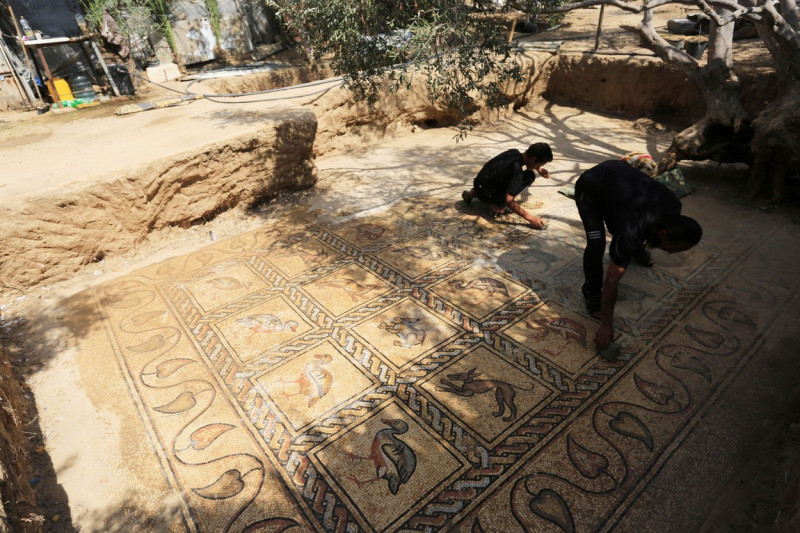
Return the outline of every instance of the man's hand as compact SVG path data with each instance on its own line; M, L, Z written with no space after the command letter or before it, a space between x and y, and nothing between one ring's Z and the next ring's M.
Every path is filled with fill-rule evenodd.
M538 229L544 229L547 225L546 221L538 217L532 215L522 208L518 202L513 198L515 197L507 193L506 198L506 206L518 215L530 223L533 228Z
M526 219L531 225L535 229L542 229L546 227L548 223L544 219L530 215Z
M594 340L597 350L600 351L604 350L609 347L614 335L612 326L601 325L597 331Z
M539 173L543 178L548 179L549 179L550 175L548 170L540 167L538 170Z

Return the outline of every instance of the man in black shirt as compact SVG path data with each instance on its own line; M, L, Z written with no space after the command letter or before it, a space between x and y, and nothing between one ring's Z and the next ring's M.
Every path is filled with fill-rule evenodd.
M546 225L545 221L528 213L516 202L515 197L523 191L535 181L535 170L544 178L549 178L549 172L541 166L553 160L552 151L547 143L534 143L523 153L516 149L510 149L496 156L486 163L473 181L473 189L462 192L462 198L467 205L476 197L485 203L490 204L493 215L503 214L507 208L525 219L536 229L543 229ZM528 169L523 171L523 166Z
M575 201L588 238L583 259L585 279L582 289L588 311L602 322L595 336L595 344L599 350L605 350L613 339L613 316L617 295L618 284L631 260L636 260L646 266L653 266L645 246L656 247L671 253L686 251L696 245L702 237L702 227L693 219L681 214L681 203L667 187L626 162L613 160L604 162L584 172L575 183ZM603 275L603 257L606 243L604 223L612 237L609 249L610 261L604 280Z

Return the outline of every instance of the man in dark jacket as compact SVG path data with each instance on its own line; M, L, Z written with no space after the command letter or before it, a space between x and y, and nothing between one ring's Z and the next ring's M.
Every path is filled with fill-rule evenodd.
M702 237L702 227L693 219L681 214L681 203L667 187L624 161L606 161L584 172L575 183L575 199L587 238L583 261L585 280L582 290L589 313L602 321L594 338L598 350L605 350L613 339L613 316L619 282L632 259L646 266L653 266L645 246L656 247L671 253L686 251L696 245ZM613 237L609 248L610 262L603 280L603 257L605 250L605 226Z
M545 221L528 213L520 205L514 198L534 182L536 170L543 178L549 178L549 172L541 166L553 160L552 151L547 143L534 143L523 153L516 149L510 149L496 156L486 163L473 181L473 189L462 192L462 198L468 205L476 196L483 202L491 205L491 211L494 216L504 213L506 208L524 218L536 229L543 229L546 225Z

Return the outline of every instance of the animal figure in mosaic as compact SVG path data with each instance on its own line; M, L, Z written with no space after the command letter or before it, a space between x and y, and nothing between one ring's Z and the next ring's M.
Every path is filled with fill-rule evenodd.
M631 303L634 312L639 313L643 312L645 309L645 303L648 297L651 297L652 295L638 288L624 284L620 284L620 292L623 300L628 301Z
M391 262L399 269L404 262L406 268L410 267L415 259L420 259L430 261L435 261L440 259L445 256L428 248L417 246L407 246L392 250L390 253L397 254L397 258Z
M373 463L377 474L375 479L360 480L352 475L346 476L360 487L366 484L385 479L388 483L388 488L393 495L397 494L401 485L409 481L416 469L417 463L416 455L412 448L397 436L407 433L409 426L404 420L383 418L380 420L390 428L378 430L372 441L369 455L363 456L346 451L342 452L354 459L369 460Z
M461 280L452 280L447 284L461 291L473 290L485 293L484 297L474 303L475 306L479 305L489 298L497 294L507 298L509 295L508 291L504 283L493 278L483 277L473 279L468 282Z
M246 316L235 321L235 323L252 331L248 338L248 342L252 341L252 337L256 334L265 333L278 333L289 330L296 331L298 324L295 320L288 320L284 322L278 317L274 315L265 313Z
M215 278L205 281L210 285L216 289L223 290L227 290L248 289L254 284L251 282L243 282L233 277L228 276L224 277Z
M539 348L544 352L555 355L566 347L569 342L573 341L579 345L582 349L587 349L586 332L585 327L580 323L574 320L564 317L554 317L550 318L532 319L525 322L525 326L530 330L528 337L539 341L543 341L552 335L562 338L564 342L563 346L556 350L547 348Z
M371 240L376 240L382 236L386 229L384 227L377 224L367 223L363 223L353 226L359 233L361 237Z
M338 279L330 280L319 283L319 287L328 287L342 289L350 296L353 302L357 302L361 300L365 300L369 298L367 295L370 291L383 289L385 286L378 284L360 283L357 281L350 278Z
M313 355L312 360L303 366L297 380L286 380L280 377L279 382L284 385L295 384L298 386L298 391L290 394L283 392L282 395L287 398L299 395L304 396L308 399L307 407L312 407L329 392L333 383L333 376L327 371L321 367L328 364L332 361L332 356L326 353Z
M495 379L475 379L482 374L474 368L465 373L458 373L448 374L448 379L441 378L442 387L436 387L436 391L453 393L465 397L470 397L476 394L482 394L494 390L495 398L497 405L497 411L491 413L493 417L501 417L508 408L508 415L501 418L507 422L515 419L517 415L517 407L515 403L516 389L527 391L533 390L533 385L529 388L522 388L507 382ZM460 385L449 380L460 381Z
M392 345L406 348L410 348L417 345L422 345L426 337L426 332L422 327L423 324L421 320L411 317L404 317L398 316L393 318L390 322L382 322L378 324L379 328L398 336L400 340L394 340Z
M270 229L265 229L260 232L259 231L259 235L264 238L273 240L282 237L282 231L278 228L268 228Z
M330 253L327 250L323 249L312 251L299 247L277 251L274 255L275 258L289 258L300 259L307 268L317 266L325 262L330 257Z
M550 253L543 250L538 246L530 248L529 253L525 254L525 260L531 260L544 266L542 273L546 273L551 269L553 265L557 263L559 259L556 255Z
M490 233L488 229L482 227L471 218L466 219L460 219L453 223L445 225L443 231L448 233L459 239L479 239L488 237Z

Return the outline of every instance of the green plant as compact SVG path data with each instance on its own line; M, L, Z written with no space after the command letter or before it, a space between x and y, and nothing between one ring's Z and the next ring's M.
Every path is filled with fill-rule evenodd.
M80 4L84 12L84 18L89 28L99 32L102 28L103 14L108 11L114 11L118 0L80 0Z
M171 6L172 0L146 0L149 9L158 23L160 28L163 32L172 51L176 51L175 39L170 20Z
M172 50L176 50L175 40L170 21L170 12L172 0L80 0L81 5L87 25L95 31L100 32L103 26L103 17L105 13L112 17L131 44L139 43L155 31L162 31Z
M220 15L218 0L205 0L208 11L211 24L217 43L218 48L221 44L221 13Z
M500 29L491 17L476 12L462 0L265 0L282 19L287 29L303 47L308 57L325 55L331 58L331 65L336 73L343 75L345 84L353 93L355 98L374 105L381 90L409 87L415 76L425 79L430 100L443 106L461 119L459 125L461 136L473 126L470 118L483 104L490 108L506 107L509 103L503 91L505 83L522 80L522 73L515 59L517 49L508 43L507 31Z

